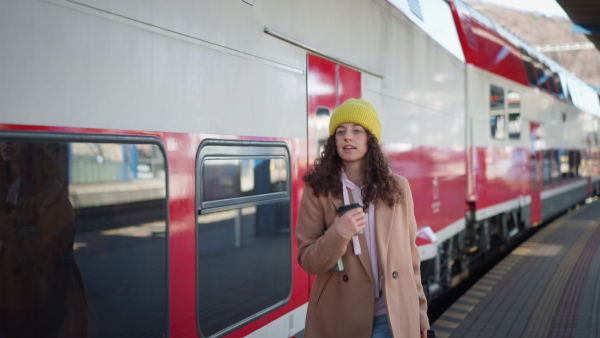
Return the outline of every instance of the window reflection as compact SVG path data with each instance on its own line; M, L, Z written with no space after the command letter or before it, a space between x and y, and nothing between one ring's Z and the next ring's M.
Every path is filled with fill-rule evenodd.
M283 202L202 215L198 217L198 273L199 321L203 335L210 336L287 298L291 284L291 262L290 228L289 202Z
M550 89L547 83L548 79L551 75L547 67L537 59L538 58L533 57L535 70L536 70L537 81L537 85L539 89L544 91L549 93Z
M0 212L0 314L0 337L162 337L166 334L165 188L163 156L157 146L144 144L136 145L29 141L23 140L1 142L0 195L6 205ZM140 164L146 163L151 168L141 175ZM148 157L138 156L142 151L148 151ZM114 168L119 165L118 176Z
M151 144L70 143L72 172L72 181L69 187L69 194L76 211L75 256L79 264L85 285L89 307L89 337L164 337L167 331L166 252L166 189L164 157L158 146ZM84 149L94 152L85 154Z
M276 221L288 219L289 202L231 210L198 216L198 314L201 330L204 336L210 336L285 299L288 295L291 283L289 223Z
M280 143L262 142L248 143L222 141L214 144L209 142L201 148L198 163L198 191L202 192L203 200L198 202L197 233L197 245L198 321L202 336L222 335L246 320L266 313L284 304L288 299L291 289L292 262L291 233L291 206L289 188L289 157L285 148ZM225 155L214 156L214 152Z
M506 128L505 116L504 97L504 92L503 88L492 85L490 89L490 119L491 135L493 139L498 139L500 140L505 138Z
M580 171L581 161L581 152L576 150L573 150L570 159L570 177L572 178L577 177L581 177Z
M544 152L543 150L543 175L544 187L546 187L550 186L552 182L551 179L551 167L550 162L551 164L550 156L550 152L549 150L545 150Z
M561 82L560 77L557 72L553 72L552 77L555 86L556 92L556 94L559 99L564 100L565 98Z
M287 172L286 161L282 158L275 158L267 159L263 158L247 159L216 159L208 158L203 163L203 168L202 172L204 184L203 191L203 197L204 201L212 201L286 191Z
M509 139L520 139L521 131L521 96L518 92L510 91L508 93L508 129Z
M552 184L555 185L560 183L560 159L559 152L555 150L551 151L552 155L551 164L551 170Z
M316 114L316 118L315 122L316 128L316 135L317 149L316 158L320 157L329 136L329 127L330 117L331 113L329 109L324 107L318 107Z
M523 60L528 79L531 86L537 87L537 80L536 71L534 68L533 63L532 65L533 60L529 54L525 49L521 47L520 49L521 53L522 60Z
M530 154L531 183L531 190L536 192L539 188L538 169L538 157L537 159L538 154L534 152Z
M164 161L159 149L155 145L147 144L125 144L103 143L71 143L69 146L70 158L72 165L70 172L70 183L75 184L93 184L109 182L128 182L137 179L164 179L165 175Z
M60 170L59 164L45 152L44 144L8 141L1 141L0 146L1 151L0 170L0 198L5 202L0 213L0 328L2 337L83 336L87 335L87 306L83 282L73 255L74 229L74 211L65 191L59 182Z
M564 150L558 150L557 153L557 158L560 164L559 163L560 176L563 182L569 179L570 177L569 173L570 171L569 162L570 164L569 156L569 152Z

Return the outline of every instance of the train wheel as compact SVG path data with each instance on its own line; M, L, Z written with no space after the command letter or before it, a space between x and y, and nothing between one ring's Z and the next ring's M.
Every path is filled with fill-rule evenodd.
M439 278L442 289L442 293L445 293L451 289L452 285L452 275L453 267L454 259L453 261L454 251L454 240L451 238L440 245L438 249L439 252L440 262Z
M486 253L491 250L491 239L489 222L487 219L486 221L482 222L479 228L479 246L480 252L482 255Z

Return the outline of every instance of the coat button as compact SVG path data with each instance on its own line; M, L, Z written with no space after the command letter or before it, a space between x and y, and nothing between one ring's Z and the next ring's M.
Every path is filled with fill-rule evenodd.
M395 271L392 273L392 276L395 280L398 276L398 273L399 272Z
M343 280L344 282L348 282L349 279L347 275L343 275Z

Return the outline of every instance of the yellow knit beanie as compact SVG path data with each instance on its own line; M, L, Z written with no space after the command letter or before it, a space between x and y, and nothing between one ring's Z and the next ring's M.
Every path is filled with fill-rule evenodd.
M343 123L355 123L362 126L376 137L379 143L381 139L382 126L379 120L377 111L375 109L370 103L362 99L355 99L351 98L335 109L331 117L329 127L329 136L333 135L338 126Z

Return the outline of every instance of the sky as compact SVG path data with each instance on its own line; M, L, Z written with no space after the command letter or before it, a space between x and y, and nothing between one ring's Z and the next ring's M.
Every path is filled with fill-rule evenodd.
M471 0L471 4L478 2L486 2L503 5L504 6L526 11L535 12L539 12L547 16L558 16L567 18L568 17L557 2L554 0Z

